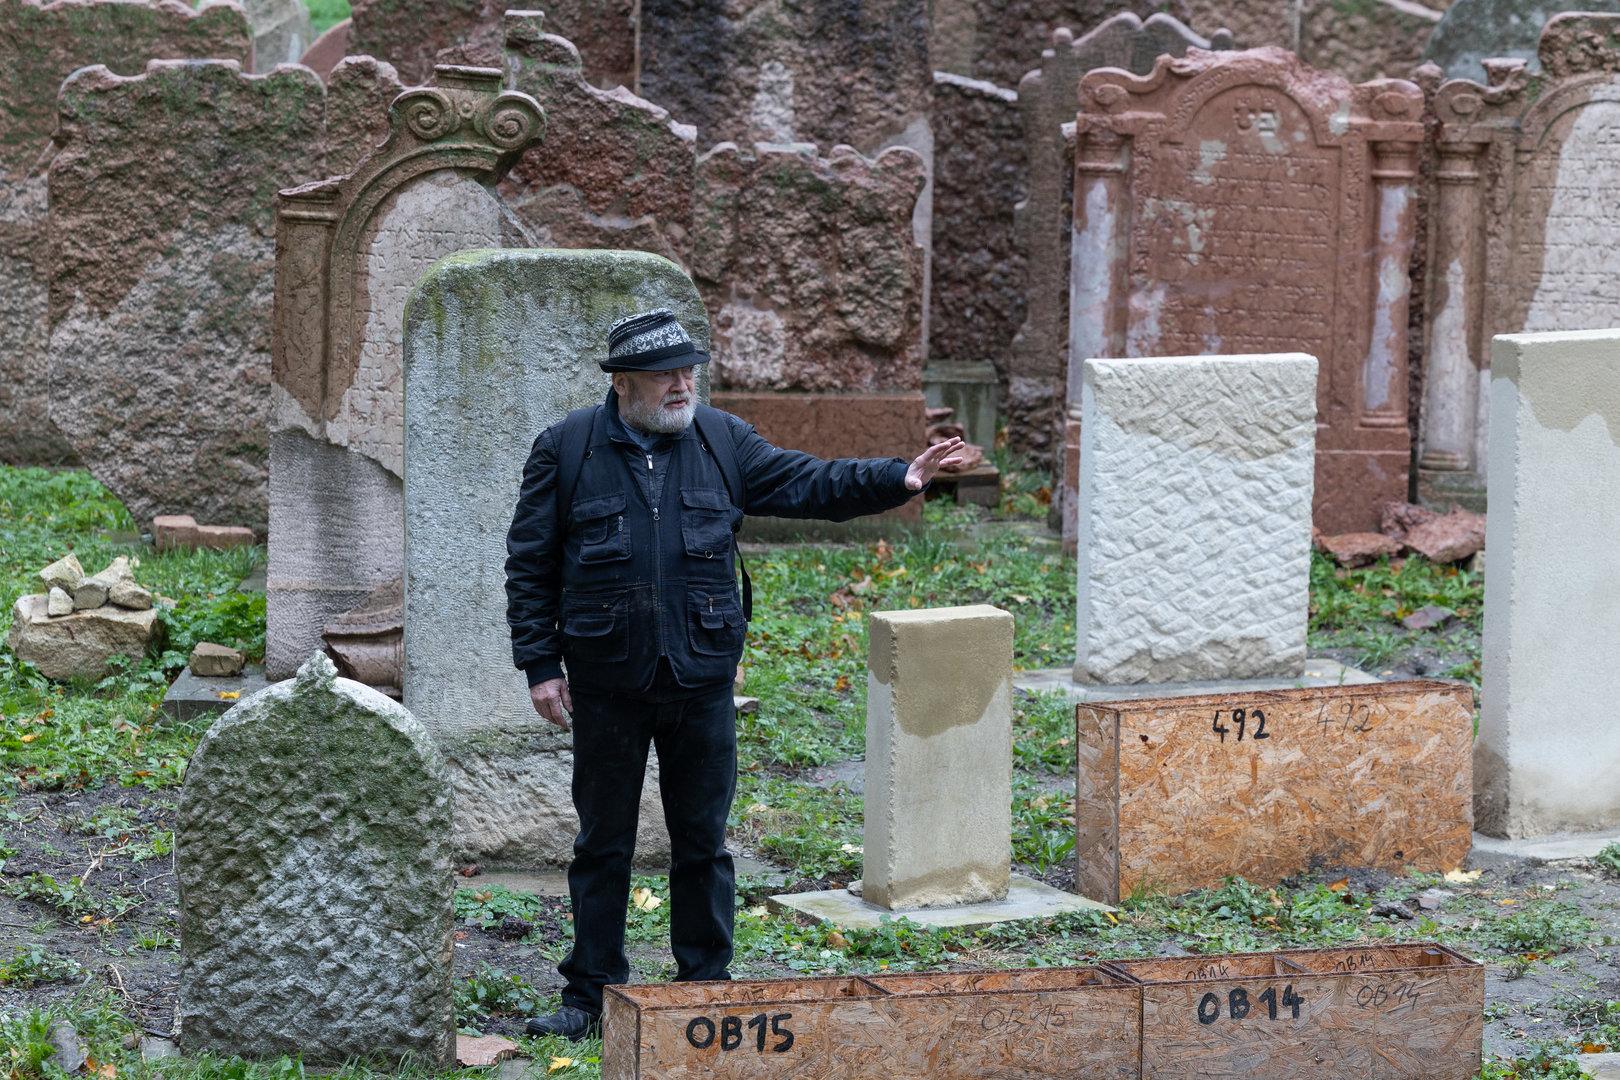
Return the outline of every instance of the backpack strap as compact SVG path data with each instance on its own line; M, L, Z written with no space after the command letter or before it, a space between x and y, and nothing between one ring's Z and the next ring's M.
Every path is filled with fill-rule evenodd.
M556 508L559 539L565 531L574 495L584 462L589 455L589 442L598 405L573 410L560 422L558 435Z
M694 422L701 444L714 460L720 471L730 500L736 509L743 510L746 500L741 472L737 462L735 447L725 413L706 405L698 404L695 413ZM740 549L734 544L741 573L744 620L752 621L752 582ZM740 528L740 520L734 528L734 535Z

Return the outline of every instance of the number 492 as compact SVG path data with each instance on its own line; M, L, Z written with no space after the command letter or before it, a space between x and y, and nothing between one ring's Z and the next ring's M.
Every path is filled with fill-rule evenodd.
M1221 710L1216 712L1212 725L1212 731L1220 735L1222 743L1226 741L1227 734L1235 729L1237 741L1244 741L1246 729L1252 721L1253 727L1248 736L1254 740L1271 738L1266 729L1266 717L1262 710L1256 709L1251 711L1240 708L1230 710Z

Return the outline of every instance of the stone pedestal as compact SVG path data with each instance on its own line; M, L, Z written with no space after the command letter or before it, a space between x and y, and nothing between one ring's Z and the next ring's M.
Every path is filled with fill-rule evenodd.
M1485 601L1482 712L1475 749L1476 819L1481 833L1513 838L1620 825L1620 732L1612 705L1620 686L1614 660L1620 653L1620 583L1614 570L1620 555L1620 330L1499 336L1492 350L1488 547L1491 554Z
M870 622L863 896L885 908L943 907L1005 898L1010 870L1012 615L986 604L963 607L873 613Z
M954 410L953 420L964 427L966 441L990 449L995 443L998 423L999 401L999 384L995 366L989 361L965 362L936 362L925 368L923 374L925 398L929 408L948 407Z

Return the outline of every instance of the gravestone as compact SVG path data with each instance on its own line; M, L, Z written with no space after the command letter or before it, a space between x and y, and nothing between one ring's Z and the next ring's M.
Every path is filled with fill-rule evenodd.
M254 71L267 72L284 63L299 63L314 39L309 11L303 0L245 0L244 6L253 34Z
M862 896L888 909L962 905L1006 898L1011 870L1011 680L1013 656L1013 616L988 604L975 606L872 613L870 627Z
M175 868L179 886L181 957L179 1000L180 1043L185 1053L257 1058L297 1055L308 1065L336 1066L353 1059L395 1064L409 1056L438 1069L454 1063L455 1024L451 982L453 917L450 839L452 797L444 761L421 724L406 710L368 687L337 677L329 658L315 653L292 680L280 682L238 702L202 738L187 767L176 824Z
M1431 216L1424 384L1418 465L1422 493L1438 501L1475 496L1484 489L1490 389L1489 342L1495 334L1606 328L1620 324L1620 254L1612 244L1593 242L1620 227L1620 15L1562 15L1547 23L1540 44L1540 76L1516 61L1499 64L1490 86L1462 80L1443 83L1434 100L1439 126Z
M1056 457L1063 423L1072 212L1073 166L1072 144L1078 84L1085 73L1099 67L1120 68L1143 76L1152 70L1160 55L1183 56L1188 48L1231 49L1231 34L1219 30L1208 41L1169 15L1155 14L1144 21L1128 11L1112 16L1078 38L1065 26L1051 31L1050 46L1041 53L1041 66L1024 74L1017 89L1027 176L1025 197L1015 208L1015 241L1021 266L1024 317L1014 336L1004 366L1007 391L1003 402L1010 448L1048 461Z
M1076 683L1162 683L1300 676L1304 673L1310 565L1313 453L1317 431L1317 360L1304 354L1086 360L1083 366L1078 528Z
M924 181L923 163L913 151L895 147L870 160L845 145L820 158L811 147L755 146L750 152L724 142L699 159L692 268L714 320L713 379L717 405L744 417L775 443L826 457L899 455L911 458L925 445L925 409L922 380L922 251L912 238L911 215Z
M989 83L936 71L933 90L933 120L939 131L952 133L935 146L932 192L932 232L928 324L930 362L1004 362L1007 351L1024 314L1023 271L1015 241L1014 208L1025 194L1027 177L1017 92Z
M1425 47L1441 21L1448 0L1365 0L1351 5L1341 0L1301 0L1298 13L1299 41L1295 50L1304 62L1321 70L1332 71L1356 83L1378 78L1406 78L1425 60ZM1243 41L1244 46L1262 43Z
M1620 736L1611 705L1618 688L1613 659L1620 647L1620 614L1614 570L1620 539L1620 330L1500 335L1492 350L1487 580L1485 600L1482 709L1475 749L1475 812L1480 832L1512 838L1620 827Z
M400 95L389 109L389 136L346 175L284 192L278 202L273 377L276 410L272 421L266 671L273 678L286 677L299 658L320 647L322 629L403 572L403 438L402 315L409 288L436 259L461 249L505 246L525 235L490 186L543 131L544 117L532 97L503 89L500 69L441 68L437 84Z
M392 63L410 85L419 85L428 81L439 63L489 67L501 64L507 6L494 0L354 0L346 50L351 54L370 54ZM636 36L636 5L630 0L562 0L545 8L545 18L550 30L577 43L584 57L585 75L595 86L634 86L637 77Z
M1539 66L1539 43L1547 21L1563 12L1620 13L1620 0L1579 0L1576 6L1541 0L1456 0L1446 10L1427 42L1421 59L1436 63L1448 78L1487 81L1487 71L1484 61L1495 58L1525 59L1533 73Z
M71 463L76 452L50 420L47 348L51 241L47 226L47 169L58 119L57 96L63 80L80 67L101 64L120 75L140 75L149 59L199 57L247 61L251 53L250 31L241 10L230 4L205 2L196 12L179 4L141 4L103 0L90 2L41 4L30 0L0 0L0 114L7 118L0 140L0 295L6 298L4 318L0 318L0 462L19 464Z
M1412 83L1387 79L1355 85L1307 67L1279 48L1164 58L1147 80L1114 71L1094 71L1080 81L1069 336L1068 406L1077 405L1081 365L1087 358L1303 351L1320 358L1314 523L1328 534L1375 528L1380 503L1406 495L1409 452L1406 363L1412 192L1423 96Z
M188 514L203 521L264 527L268 423L273 191L320 175L324 87L307 69L289 67L251 78L233 61L153 61L142 75L125 79L100 66L79 70L64 84L49 183L49 227L54 238L49 343L52 418L87 467L142 522L165 514Z
M688 261L697 155L693 127L672 121L667 111L620 88L604 92L587 83L578 49L566 38L543 32L543 19L537 11L506 12L506 66L510 88L533 96L550 118L545 142L523 155L500 184L501 196L524 223L536 244L550 247L650 250L682 263Z
M1005 86L1014 86L1029 69L1030 62L1064 27L1098 27L1124 16L1138 24L1160 12L1171 21L1188 19L1187 4L1181 0L1169 3L1105 2L1090 0L935 0L930 25L930 57L934 70Z
M769 0L753 5L743 18L728 0L643 0L640 6L640 92L697 128L700 145L811 142L827 147L845 142L870 155L897 141L926 152L931 72L928 50L929 5L923 0L875 0L814 4Z
M708 323L696 288L677 265L643 252L534 250L468 252L439 262L414 290L405 313L405 638L404 701L426 724L449 761L457 793L455 849L466 858L484 862L567 862L577 828L569 792L572 761L569 737L536 715L524 675L513 667L504 588L505 540L530 446L540 431L563 418L570 409L600 403L610 380L597 366L613 321L658 306L672 309L700 349L708 348ZM638 852L654 858L668 852L655 778L644 787Z

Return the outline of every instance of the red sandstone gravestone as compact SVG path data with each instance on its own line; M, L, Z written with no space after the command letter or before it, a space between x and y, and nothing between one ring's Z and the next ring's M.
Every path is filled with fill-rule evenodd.
M1406 338L1412 193L1423 108L1420 89L1404 80L1381 80L1357 85L1309 68L1280 48L1232 53L1189 52L1185 59L1163 58L1146 78L1106 69L1082 79L1077 133L1068 402L1079 405L1078 367L1086 358L1303 351L1320 359L1314 521L1327 533L1373 526L1380 502L1405 495L1408 469Z
M1023 151L1027 159L1027 194L1015 209L1015 242L1021 267L1024 315L1012 341L1004 366L1007 391L1004 407L1010 447L1054 459L1053 446L1062 429L1068 293L1074 115L1080 77L1095 68L1112 67L1147 75L1161 55L1181 56L1191 47L1227 50L1232 47L1231 33L1220 29L1207 41L1169 15L1157 14L1144 20L1122 11L1077 38L1066 26L1055 29L1037 68L1026 73L1018 85L1017 102L1022 122Z
M247 62L252 50L249 27L241 9L223 4L206 4L196 12L179 3L141 4L105 0L44 4L29 0L0 0L0 115L5 118L0 139L0 294L5 300L0 318L0 461L21 465L72 461L76 452L51 421L48 410L47 315L51 244L47 227L47 169L53 152L52 135L58 124L57 99L63 80L79 68L100 63L120 75L138 76L151 58L217 58Z
M1611 328L1620 322L1620 249L1607 240L1620 222L1620 14L1565 14L1548 21L1540 40L1541 74L1531 76L1523 60L1490 61L1491 85L1456 79L1440 86L1434 105L1440 121L1428 268L1429 293L1419 463L1422 491L1439 500L1483 494L1491 339L1503 333Z

